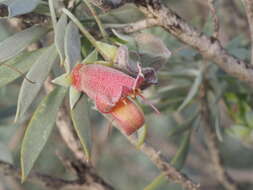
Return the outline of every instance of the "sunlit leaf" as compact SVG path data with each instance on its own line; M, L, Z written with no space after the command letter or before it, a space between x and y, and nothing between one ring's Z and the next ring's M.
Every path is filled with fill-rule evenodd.
M89 116L89 111L87 99L87 96L83 95L72 110L71 111L71 115L74 127L76 131L82 146L86 156L87 160L91 159L90 158L91 139L91 132Z
M16 121L21 118L30 106L33 101L37 96L37 95L49 73L51 69L53 64L57 59L57 52L55 46L52 45L44 51L41 55L33 65L29 71L26 76L29 80L33 81L33 83L29 82L31 81L24 80L21 87L19 94L17 106L18 106L15 121Z
M26 52L19 55L9 60L3 64L0 63L0 87L4 86L13 81L22 75L22 73L24 73L28 71L33 64L45 50L46 49L41 49L31 52ZM17 69L17 71L13 70L16 69ZM10 67L6 66L9 65Z
M52 92L43 99L37 108L31 119L25 132L25 135L22 142L21 151L21 161L22 183L25 180L42 150L46 143L49 137L54 126L58 110L66 93L66 88L60 87L56 87Z
M29 45L33 42L40 39L42 35L44 35L48 30L45 28L38 26L33 26L29 28L15 34L11 36L5 40L0 43L0 62L2 62L10 58L15 56L23 50Z

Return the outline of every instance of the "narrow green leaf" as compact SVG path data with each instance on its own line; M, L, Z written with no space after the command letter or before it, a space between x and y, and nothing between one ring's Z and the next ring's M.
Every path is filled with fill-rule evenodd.
M191 135L191 131L187 131L184 135L181 142L180 146L176 154L171 161L171 163L176 169L180 170L183 166L184 164L189 151L190 139ZM163 184L167 183L168 182L167 177L165 173L162 173L154 179L149 185L144 188L144 190L154 190L156 189Z
M207 94L208 100L207 98L209 108L210 108L211 113L210 116L212 119L215 130L218 140L222 142L223 140L222 133L220 125L220 108L218 103L219 99L220 98L222 97L221 94L224 94L220 92L217 98L217 94L216 94L212 91L208 91Z
M199 116L200 115L198 110L194 113L193 114L193 115L188 118L187 119L183 124L181 124L178 126L171 129L170 130L168 134L168 138L169 137L180 134L188 130L192 130L190 129L193 128L194 122L196 122L198 120Z
M4 63L5 65L4 65L0 63L0 87L4 86L13 81L22 75L22 73L24 73L28 71L33 64L45 50L44 48L42 49L36 50L32 52L25 52L11 59ZM7 65L11 66L10 67L6 66ZM16 69L17 69L17 71L13 70Z
M96 61L98 57L98 54L96 50L92 51L82 62L83 63L92 63Z
M54 30L55 30L57 21L56 15L54 2L56 1L52 0L48 0L49 10L50 8L50 13L51 17Z
M67 24L67 16L64 14L62 14L59 20L56 25L55 32L55 45L59 54L61 63L62 65L64 62L65 56L64 43L65 31Z
M126 23L135 22L137 21L145 18L144 14L133 4L127 4L123 6L122 6L119 8L111 10L104 14L99 16L102 22L109 23Z
M184 101L183 102L179 107L177 111L179 112L183 110L190 102L195 96L197 93L199 89L199 87L201 84L203 76L202 78L202 72L199 72L198 76L196 77L192 86Z
M163 173L162 173L154 179L149 185L144 188L144 190L154 190L156 189L163 184L167 182L167 178L165 174Z
M21 151L21 170L22 174L21 177L23 183L29 174L29 173L47 141L55 124L57 113L60 106L66 93L66 88L60 87L56 87L52 92L43 99L37 108L30 121L27 128L22 142Z
M43 84L43 83L47 77L51 69L53 64L57 59L57 52L55 46L51 45L46 51L45 50L33 65L29 71L26 76L29 80L33 81L35 83L32 83L26 80L23 81L19 94L17 106L17 110L15 120L16 121L21 118L22 118L23 115L27 110L33 101L36 97Z
M4 4L8 6L8 17L12 17L20 15L27 13L28 13L34 10L40 2L42 0L21 0L23 1L17 0L6 0L0 3Z
M73 87L71 85L69 92L70 103L70 107L72 110L75 106L78 100L79 100L82 93L77 90Z
M180 148L179 146L178 150L175 155L171 161L171 163L177 170L181 170L186 160L189 150L190 144L191 130L190 130L186 132L185 133L181 141Z
M215 118L215 130L217 137L220 142L223 142L223 138L220 126L220 116L218 113Z
M38 26L33 26L29 28L15 34L11 36L5 40L0 43L0 62L2 62L7 60L10 58L15 56L22 51L29 45L33 42L40 39L42 35L44 35L48 30L48 29Z
M71 85L71 78L69 73L65 73L63 74L51 81L53 83L61 86L68 87Z
M137 131L138 135L138 139L137 148L138 148L144 143L147 136L147 126L145 123L143 127L142 127Z
M83 95L77 103L75 107L71 110L71 115L74 127L81 143L86 156L88 161L90 159L90 155L91 139L91 132L89 116L89 112L88 105L87 96Z
M67 67L66 70L69 71L73 68L76 63L81 62L81 44L79 31L75 24L71 21L67 26L64 40L65 44L65 51Z
M114 58L115 60L117 53L117 49L118 51L117 47L109 44L98 41L96 41L97 47L99 48L99 52L103 52L101 53L104 54L108 57L110 61L114 61Z

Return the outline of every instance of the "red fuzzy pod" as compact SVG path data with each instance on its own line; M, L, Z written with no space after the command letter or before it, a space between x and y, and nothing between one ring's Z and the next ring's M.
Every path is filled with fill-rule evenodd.
M117 127L121 129L123 131L128 135L130 135L135 132L140 128L141 128L145 121L144 118L144 114L141 108L131 100L128 98L124 98L116 104L115 108L114 106L110 113L108 113L109 117L113 120L112 121L116 123Z
M137 93L136 88L137 90L145 78L139 77L136 79L120 71L113 68L97 64L77 64L73 70L71 74L72 78L72 84L76 89L85 93L93 100L95 101L96 106L99 111L103 113L107 113L111 112L112 108L122 99L130 95Z

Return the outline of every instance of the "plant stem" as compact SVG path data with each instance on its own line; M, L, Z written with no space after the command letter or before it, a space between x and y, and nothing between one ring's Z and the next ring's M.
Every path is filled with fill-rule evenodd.
M80 30L91 43L102 56L106 61L110 60L107 55L104 54L102 50L101 50L97 44L97 41L96 40L88 31L80 22L70 11L64 8L61 10L77 25Z
M108 39L108 35L104 29L104 28L101 22L94 9L90 3L89 0L83 0L83 1L91 12L91 13L95 20L104 39L106 40Z

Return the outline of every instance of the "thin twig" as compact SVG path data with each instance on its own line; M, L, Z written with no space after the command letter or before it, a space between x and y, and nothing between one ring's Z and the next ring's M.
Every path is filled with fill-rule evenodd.
M243 3L245 8L247 17L250 30L251 42L251 63L253 66L253 1L251 0L242 0Z
M104 29L103 25L100 20L92 6L90 2L90 0L83 0L83 1L86 5L90 11L96 22L102 35L105 40L109 39L108 38L108 35Z
M183 20L180 16L165 5L161 4L159 0L144 1L132 0L131 2L135 3L141 11L145 14L147 18L151 18L155 19L151 26L155 26L154 25L163 27L166 31L174 36L184 43L194 48L205 58L214 62L221 68L230 75L248 83L249 85L253 86L253 67L241 60L236 58L228 53L221 44L220 41L212 37L207 36L201 32L198 31ZM130 2L130 0L121 1L123 5L125 1L126 2Z
M113 9L113 3L111 1L105 0L91 0L91 3L95 6L99 8L103 11L106 12L110 10L112 7Z
M69 181L58 178L51 176L46 175L36 172L31 172L27 180L31 182L37 183L46 187L56 188L60 188L59 189L64 186L72 185L77 182L75 181ZM1 161L0 162L0 173L2 173L6 176L11 176L16 178L21 179L21 174L20 176L21 170L17 168L11 164Z
M77 25L79 29L85 36L96 49L103 57L105 60L110 61L110 60L106 54L102 51L98 45L96 40L88 31L80 22L70 11L64 8L61 10Z
M30 173L28 178L27 181L34 183L53 189L65 189L63 190L72 189L79 189L106 190L113 190L113 188L109 185L94 172L93 169L83 164L82 162L78 161L73 161L75 162L71 162L71 167L79 174L77 179L71 180L67 180L48 175L43 174L38 172L34 172L34 171ZM10 176L19 179L21 178L20 172L22 171L11 164L1 161L0 162L0 173L1 173L5 176Z
M232 76L244 81L248 82L249 85L253 86L253 67L229 54L222 46L219 40L213 37L209 37L198 31L194 28L189 25L180 17L170 9L164 5L158 3L152 6L148 5L138 4L139 9L143 12L146 16L156 18L159 26L163 27L167 31L180 40L185 43L194 48L198 50L201 55L206 59L211 60L219 66L225 71Z
M157 151L151 146L146 143L144 143L140 146L138 146L138 149L148 157L156 166L158 168L165 173L168 178L168 180L172 180L175 183L181 184L185 189L190 190L198 190L200 189L200 185L195 183L185 175L178 171L171 165L169 163L161 153ZM134 136L128 136L124 134L124 132L121 133L129 140L129 142L132 144L136 147L138 143L138 139Z
M217 0L208 0L208 4L212 18L214 29L213 33L213 37L217 38L218 40L219 36L219 29L220 27L219 28L220 23L219 25L219 20L216 9L215 5L216 1Z

